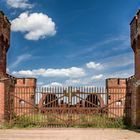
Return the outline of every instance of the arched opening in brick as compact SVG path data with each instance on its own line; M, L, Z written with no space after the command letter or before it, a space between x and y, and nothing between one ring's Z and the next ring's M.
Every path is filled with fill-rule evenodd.
M46 107L57 107L58 105L58 100L56 95L52 93L48 93L50 94L44 94L40 100L39 103L39 105L38 105L40 109L42 109Z
M86 101L87 101L89 102L85 102L85 107L94 107L98 106L103 107L104 106L104 102L101 96L96 94L91 94L87 96ZM92 103L92 104L91 105L91 103Z

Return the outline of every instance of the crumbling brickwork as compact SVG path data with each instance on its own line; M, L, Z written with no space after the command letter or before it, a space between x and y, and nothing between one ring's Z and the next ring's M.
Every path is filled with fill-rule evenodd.
M9 48L10 44L10 25L11 25L9 21L2 11L0 11L0 77L6 77L6 54Z

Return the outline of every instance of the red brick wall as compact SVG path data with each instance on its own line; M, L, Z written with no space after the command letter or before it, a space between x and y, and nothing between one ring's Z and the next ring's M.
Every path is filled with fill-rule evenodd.
M135 52L135 75L137 80L139 80L140 78L140 49L139 50L137 45L136 49L137 48ZM140 43L139 46L140 47ZM140 42L140 39L139 40Z
M15 110L14 110L17 115L27 114L28 113L32 111L33 111L34 105L35 107L35 93L36 83L36 79L34 78L17 78L15 86L15 96L16 96L14 100L14 106Z
M2 82L0 82L0 121L2 121L4 120L4 102L5 96L4 98L5 94L5 84ZM1 123L2 122L0 122L0 123Z
M126 92L126 88L127 80L124 78L111 78L106 80L106 85L108 96L108 113L109 117L120 117L124 115L125 100Z
M1 80L0 83L0 123L5 122L3 121L8 121L10 118L11 113L10 115L10 113L13 109L13 104L12 99L13 101L13 96L12 96L14 93L14 81L11 79L3 79L5 80Z
M137 96L136 103L136 123L139 127L140 125L140 84L137 88L136 93L136 98Z

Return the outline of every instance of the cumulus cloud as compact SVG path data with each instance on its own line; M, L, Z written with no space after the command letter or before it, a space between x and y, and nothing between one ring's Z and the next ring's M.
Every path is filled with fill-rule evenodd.
M103 74L99 74L99 75L92 76L91 79L94 80L99 80L104 78Z
M87 68L94 69L102 69L103 67L100 63L90 62L86 64Z
M32 8L33 6L33 5L28 3L28 0L7 0L7 3L10 7L15 8L22 8L23 9L28 8Z
M23 76L28 77L26 76L33 77L41 76L44 77L79 77L84 76L86 75L84 70L82 68L72 67L71 68L63 69L39 69L31 70L27 70L15 71L11 73L16 76L18 75L19 76Z
M28 12L24 12L19 15L20 16L11 21L12 27L11 25L12 31L18 32L22 32L25 33L25 38L29 40L38 40L42 38L44 38L48 36L53 36L57 33L56 32L55 24L49 16L48 18L48 15L41 13L33 13L29 14Z

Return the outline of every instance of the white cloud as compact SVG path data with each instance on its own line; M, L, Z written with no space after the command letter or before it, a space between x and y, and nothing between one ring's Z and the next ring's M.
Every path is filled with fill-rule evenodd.
M10 72L9 68L6 68L6 72L9 73Z
M31 58L31 55L29 54L23 54L17 57L15 62L14 62L8 67L13 68L15 67L22 62L27 60Z
M103 67L100 63L90 62L86 64L87 68L94 69L103 69Z
M104 78L103 74L99 74L99 75L92 76L91 79L94 80L99 80Z
M62 84L57 82L53 82L49 85L54 86L62 86Z
M84 70L82 68L72 67L71 68L63 69L43 69L27 70L22 70L17 72L17 71L12 72L13 75L18 76L23 76L28 77L26 76L33 77L41 76L44 77L81 77L86 75Z
M28 12L23 12L25 13L22 13L15 19L11 21L12 27L11 25L12 31L19 32L17 31L22 32L26 33L25 34L25 38L29 40L38 40L42 38L44 38L48 36L52 36L56 34L55 24L49 16L48 18L48 15L41 13L33 13L29 14Z
M22 8L23 9L28 8L32 8L33 6L33 5L28 3L28 0L7 0L7 4L13 8Z
M63 85L61 83L57 82L52 82L52 83L45 85L41 86L44 87L62 87Z
M80 84L81 82L81 80L79 79L70 79L65 81L65 85L71 85Z
M45 82L43 83L37 84L41 86L43 85L48 86L91 86L99 86L105 85L105 79L114 77L115 78L128 77L132 75L133 75L133 69L127 68L128 65L133 64L132 61L133 60L130 54L128 53L126 54L120 55L105 59L100 63L91 62L85 64L89 68L94 69L94 71L86 68L84 64L83 67L77 67L65 68L55 69L51 68L47 69L41 69L27 70L15 71L12 73L14 76L25 77L38 77L38 79L45 81L45 80L47 76L47 81L49 81L53 83L49 83L45 84ZM114 70L113 67L117 67L120 69L118 70ZM56 81L54 82L52 82L52 79ZM119 68L123 67L122 68L122 69ZM98 70L101 69L101 71Z
M106 74L106 76L104 77L109 78L127 78L134 75L134 69L132 68L123 70L118 71L114 71L116 72Z
M37 81L37 85L40 86L44 85L44 82L40 81Z

